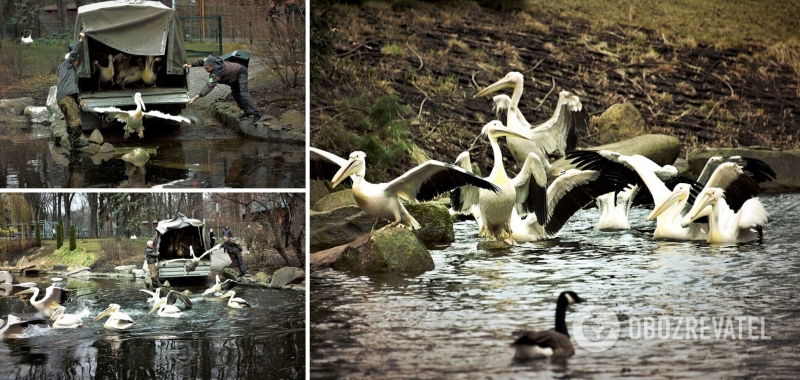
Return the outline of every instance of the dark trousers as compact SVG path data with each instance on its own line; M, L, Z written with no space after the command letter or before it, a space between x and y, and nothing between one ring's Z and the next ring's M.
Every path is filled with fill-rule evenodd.
M248 89L248 72L246 67L242 66L239 75L237 83L231 84L230 86L232 93L231 93L238 106L246 113L252 115L261 115Z
M235 260L239 270L239 275L243 275L246 273L245 270L244 264L241 252L236 252L238 253L229 253L230 256L234 262Z

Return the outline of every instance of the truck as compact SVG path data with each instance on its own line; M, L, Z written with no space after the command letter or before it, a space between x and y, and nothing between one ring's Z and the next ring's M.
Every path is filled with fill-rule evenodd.
M188 267L192 258L189 246L197 257L203 254L208 246L207 235L205 231L205 223L197 219L189 218L179 212L173 219L158 221L156 228L156 235L153 239L154 247L160 255L156 264L156 275L159 281L178 279L190 281L205 281L211 273L211 255L207 255L201 259L198 265L192 271Z
M79 95L89 109L101 107L114 107L122 109L135 109L134 94L140 92L148 111L155 110L178 116L189 100L188 91L187 70L182 67L187 60L182 30L175 10L155 1L144 1L137 3L107 1L79 7L75 26L74 41L78 41L79 34L84 31L83 55L77 68ZM82 124L85 131L108 126L98 115L88 112L82 112ZM146 84L140 80L134 82L137 68L143 72L147 66L152 67L155 79L152 83ZM105 80L110 72L112 67L114 71L111 80ZM172 121L160 120L162 124ZM125 83L126 78L133 82ZM153 75L146 75L149 80Z

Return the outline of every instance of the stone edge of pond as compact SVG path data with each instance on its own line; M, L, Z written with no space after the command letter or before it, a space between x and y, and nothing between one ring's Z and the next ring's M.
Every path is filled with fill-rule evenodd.
M242 113L239 108L228 103L220 102L210 104L207 111L216 119L225 126L240 134L251 137L273 142L277 142L293 144L305 144L305 120L303 115L301 122L302 114L295 110L289 110L280 117L274 117L270 115L262 114L262 120L256 125L252 125L252 118L249 117L242 121L238 120L238 115Z
M77 279L104 278L109 279L119 279L136 280L137 278L141 278L132 273L93 272L89 272L88 270L84 270L78 273L86 273L79 275L69 275L70 272L50 271L44 272L40 272L39 275L46 275L49 277L59 277ZM278 290L284 290L305 291L305 285L297 284L293 284L281 286L273 286L269 284L245 279L238 280L240 286L247 286Z

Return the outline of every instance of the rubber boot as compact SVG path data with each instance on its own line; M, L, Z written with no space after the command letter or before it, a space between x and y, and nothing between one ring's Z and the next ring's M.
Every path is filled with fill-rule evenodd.
M70 145L72 151L75 151L81 148L88 146L89 144L88 142L81 140L82 134L81 128L79 127L71 129L69 137Z

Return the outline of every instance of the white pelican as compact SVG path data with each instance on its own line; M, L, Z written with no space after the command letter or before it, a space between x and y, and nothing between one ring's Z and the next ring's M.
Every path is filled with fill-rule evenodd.
M710 205L711 209L708 219L709 230L707 242L712 243L741 243L761 239L762 232L761 227L768 222L768 215L758 198L751 198L744 202L740 210L736 213L727 206L723 189L711 187L703 190L691 210L682 220L682 225L688 225L694 220L701 216L701 211Z
M147 111L143 102L141 92L134 93L134 101L137 106L135 110L126 111L113 107L103 107L91 109L93 112L106 114L111 118L125 124L124 129L125 132L123 137L126 138L132 133L138 133L139 138L143 138L143 133L144 129L143 122L143 117L153 117L177 121L189 124L191 121L185 117L167 114L157 111Z
M596 198L596 204L599 211L599 218L595 228L602 231L619 230L625 230L630 229L630 225L628 217L629 211L640 188L637 184L633 186L618 192L611 192L601 195Z
M143 292L151 296L147 298L147 303L153 304L158 303L162 298L160 295L161 287L158 288L154 290L156 291L150 291L146 289L139 289L140 292Z
M589 204L599 195L622 190L627 186L627 180L620 175L613 172L602 172L594 170L582 170L570 169L557 178L553 182L547 189L547 223L541 224L533 214L522 219L516 214L512 215L511 226L514 240L518 242L536 241L554 236L578 210Z
M65 306L59 306L52 315L50 319L53 323L52 328L75 328L84 326L82 319L79 315L73 314L65 314Z
M691 182L691 186L699 189L699 185L690 180L677 177L677 170L669 164L663 167L641 155L626 156L613 152L601 150L602 151L575 151L567 154L567 159L573 159L573 163L582 169L606 171L612 171L622 175L631 183L638 185L642 190L646 189L651 194L655 205L661 205L671 196L672 192L661 178L674 175L680 180ZM655 217L657 224L654 234L654 238L665 238L683 240L705 240L707 236L705 226L701 224L693 224L686 228L681 226L676 215L680 216L682 204L678 204L670 207Z
M542 162L549 161L550 156L563 156L566 151L574 149L578 141L577 130L585 131L588 125L589 117L588 111L583 107L578 97L566 91L561 91L554 113L548 120L540 124L532 126L527 122L519 109L519 105L524 85L524 79L522 74L518 72L510 72L503 78L476 94L474 98L484 96L505 88L514 87L511 99L502 96L494 98L496 111L507 108L507 117L506 126L511 130L525 137L525 139L508 139L507 145L517 163L522 163L530 152L536 153Z
M155 62L161 61L161 57L147 56L146 63L141 74L141 78L145 85L152 85L153 87L157 87L155 83L157 74L153 69Z
M414 229L421 229L420 225L408 212L400 201L401 197L410 201L428 201L434 199L438 195L466 185L470 185L486 189L491 192L499 191L497 187L481 178L456 166L438 161L430 160L414 168L389 183L372 184L365 179L366 165L365 161L366 153L358 151L353 152L347 161L332 154L316 149L317 152L324 152L324 155L315 155L318 160L327 160L331 163L338 164L340 168L331 181L333 187L349 178L353 180L352 194L359 207L366 213L377 218L376 224L382 219L390 220L390 224L381 230L401 224ZM313 171L316 166L312 165L312 178L321 178L321 173Z
M119 67L116 74L115 83L120 84L122 89L125 89L125 85L137 82L143 78L143 64L141 58L137 58L138 66L130 66L120 69Z
M493 192L469 186L464 187L451 193L451 207L455 212L464 214L471 213L474 205L478 205L482 224L482 228L478 235L490 239L505 239L508 244L515 244L511 237L510 220L513 209L517 209L518 214L523 216L533 212L540 224L545 224L547 215L546 174L541 161L535 153L530 152L520 172L512 179L507 176L502 160L502 155L497 139L501 137L524 137L508 129L499 121L495 120L485 125L482 131L489 139L494 155L494 165L492 171L485 180L499 187L503 192ZM468 152L463 152L457 159L463 166L470 167Z
M28 320L24 321L17 317L13 315L9 314L6 321L0 320L0 338L17 338L24 333L27 327L32 324L39 324L46 323L45 321L40 319Z
M186 274L195 270L199 264L201 259L206 256L210 254L215 250L219 248L222 244L221 243L208 250L198 257L194 256L193 247L189 244L189 251L192 258L191 259L187 258L174 259L166 261L167 263L180 262L185 262L186 264L184 267Z
M93 323L105 317L109 317L103 326L104 328L111 329L126 329L130 327L135 323L130 316L125 313L120 311L120 305L111 303L109 307L99 314L93 321Z
M108 63L107 67L102 67L96 59L92 63L95 68L99 71L98 80L98 89L100 89L102 84L109 83L114 84L114 77L115 75L114 62L119 60L124 56L121 54L114 55L110 54L108 56Z
M570 340L570 337L565 320L566 312L569 306L573 304L585 301L574 292L570 291L565 291L560 294L557 300L555 323L555 330L539 331L527 331L515 332L514 335L519 337L511 344L515 349L515 358L522 360L551 357L562 358L570 357L574 355L574 348Z
M246 301L241 298L235 297L235 293L232 289L224 294L218 298L223 298L230 297L226 305L230 308L237 308L252 307Z
M204 291L203 296L210 296L215 294L220 293L224 290L229 290L238 283L230 279L227 279L221 283L219 275L216 275L216 281L215 285Z
M67 301L70 295L70 291L52 285L46 288L45 294L41 300L35 300L39 293L38 287L32 287L17 293L15 295L29 294L33 294L30 300L30 302L40 313L46 317L50 317L61 304Z
M170 291L167 295L154 304L148 315L153 313L154 311L158 310L157 315L161 317L167 317L178 318L184 314L183 310L176 305L177 302L182 302L184 305L184 310L192 309L192 303L190 299L181 293L174 291Z

